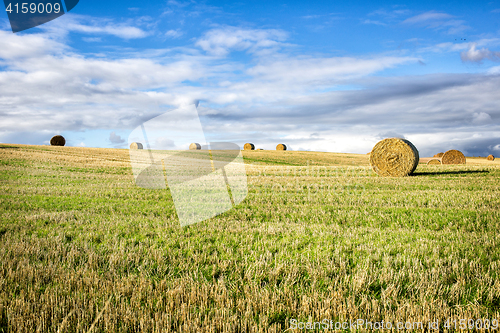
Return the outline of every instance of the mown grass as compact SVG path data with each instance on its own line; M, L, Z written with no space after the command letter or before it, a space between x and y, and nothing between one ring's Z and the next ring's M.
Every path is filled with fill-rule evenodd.
M419 166L415 176L403 178L380 178L369 169L368 156L330 153L257 151L246 152L249 196L233 210L201 223L181 228L168 190L144 190L134 185L126 150L10 145L0 146L0 332L143 332L280 332L290 328L290 319L308 321L361 319L388 322L439 321L443 331L446 319L500 319L500 200L499 195L500 163L471 159L463 166Z

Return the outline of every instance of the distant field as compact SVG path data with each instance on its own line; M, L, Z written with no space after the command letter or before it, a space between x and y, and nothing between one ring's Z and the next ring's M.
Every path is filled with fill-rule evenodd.
M402 178L380 178L369 168L369 155L284 151L244 151L249 187L248 197L234 209L204 222L181 228L168 190L148 190L135 187L127 150L0 144L0 332L281 332L290 328L290 318L300 322L330 320L337 322L360 319L376 322L421 322L438 321L442 332L447 319L500 319L500 161L489 162L482 158L467 158L467 164L455 166L428 166L421 163L413 176Z

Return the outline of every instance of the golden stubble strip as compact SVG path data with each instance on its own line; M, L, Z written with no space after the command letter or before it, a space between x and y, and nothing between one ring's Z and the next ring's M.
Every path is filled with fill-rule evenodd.
M91 333L94 330L95 326L98 322L102 316L104 312L108 307L112 298L112 294L108 299L103 308L99 313L96 318L87 332L87 333Z

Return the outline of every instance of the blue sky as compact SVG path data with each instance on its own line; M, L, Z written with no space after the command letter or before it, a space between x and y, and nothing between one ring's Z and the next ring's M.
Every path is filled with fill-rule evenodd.
M6 13L0 15L0 143L48 144L52 135L62 133L70 146L126 148L128 136L137 125L169 110L201 100L198 108L205 130L242 145L251 141L258 147L272 149L281 141L295 150L304 150L367 153L379 139L390 136L405 137L415 144L424 157L450 149L461 149L468 155L500 154L500 0L473 4L469 2L400 2L360 1L356 2L252 1L236 2L210 1L111 1L101 2L80 0L79 4L68 14L38 27L16 34L11 33Z

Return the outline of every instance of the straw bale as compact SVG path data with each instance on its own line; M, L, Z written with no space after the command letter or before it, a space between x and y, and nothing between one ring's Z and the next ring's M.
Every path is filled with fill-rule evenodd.
M457 150L449 150L444 153L444 154L441 159L442 164L448 164L446 165L453 164L464 164L466 163L466 159L463 153Z
M190 150L201 150L201 145L198 143L191 143L189 147Z
M438 158L434 158L430 159L427 163L427 165L440 165L442 164L440 159Z
M244 148L244 150L255 150L255 145L251 143L245 143Z
M276 146L276 150L287 150L287 148L285 144L279 144Z
M130 149L143 149L143 147L142 143L136 142L134 142L130 144Z
M372 150L370 156L370 163L373 169L378 175L388 177L386 176L398 177L407 176L414 172L419 162L419 153L415 146L407 140L399 138L387 138L377 143Z
M51 138L50 143L53 146L64 146L66 142L64 137L60 135L56 135Z

